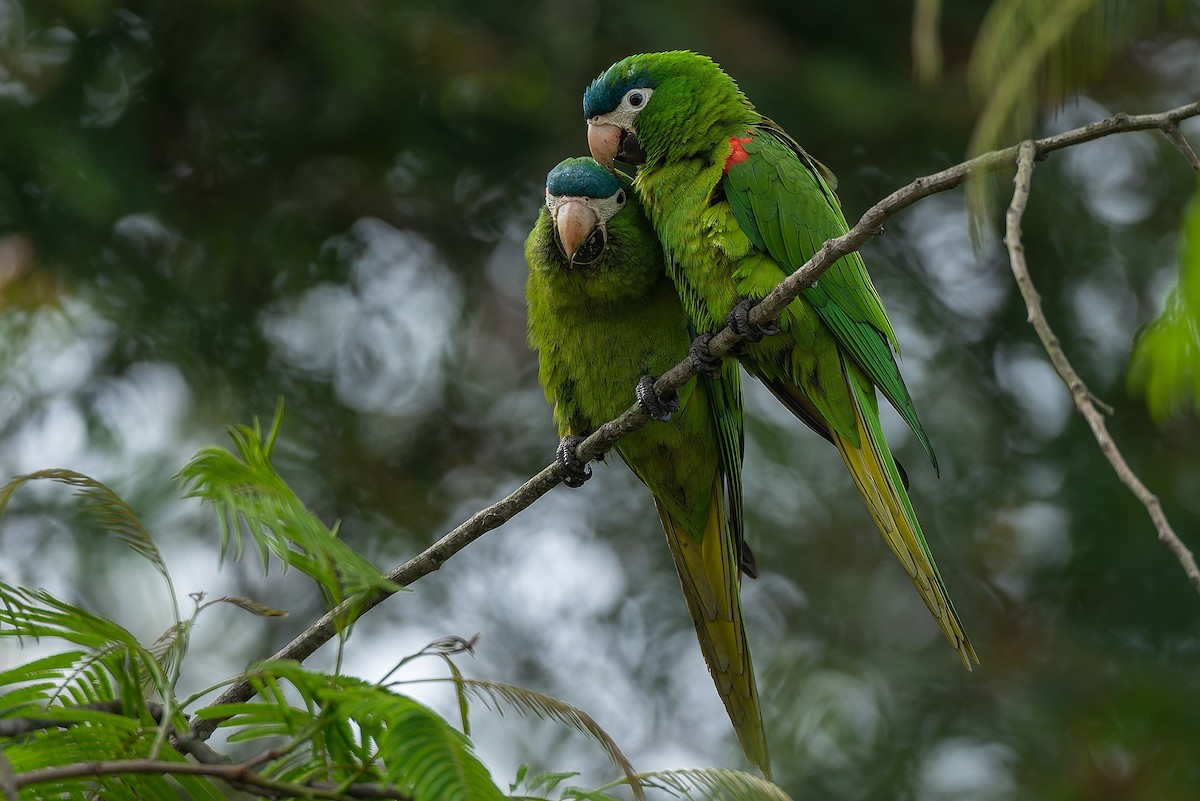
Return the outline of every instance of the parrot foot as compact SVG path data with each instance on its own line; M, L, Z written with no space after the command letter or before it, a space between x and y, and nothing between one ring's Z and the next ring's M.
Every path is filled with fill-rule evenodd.
M669 420L672 414L680 408L680 400L677 392L673 391L667 396L660 397L655 393L654 386L656 380L653 376L645 375L636 384L635 393L638 405L654 420L665 422Z
M556 459L562 469L563 475L563 483L572 488L580 488L592 475L591 467L580 460L576 453L578 445L586 438L581 436L569 435L562 438L556 452Z
M719 374L722 368L723 359L712 355L709 350L708 345L713 337L713 333L703 333L694 339L689 350L689 355L692 366L698 373L713 376Z
M763 325L752 324L749 319L749 313L752 308L757 305L758 301L752 298L745 298L734 307L729 313L726 321L728 326L746 342L753 343L760 341L763 337L778 334L781 330L778 321L773 321Z

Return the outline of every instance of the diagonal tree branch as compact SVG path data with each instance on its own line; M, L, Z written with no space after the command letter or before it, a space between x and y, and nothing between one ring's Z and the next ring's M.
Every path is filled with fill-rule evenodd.
M1009 167L1017 162L1019 145L986 154L911 182L869 208L846 234L828 241L799 269L783 281L749 312L750 322L760 326L777 319L786 306L840 258L862 246L881 231L884 222L922 198L960 186L968 179ZM503 499L479 511L420 554L391 571L387 578L404 587L441 567L452 556L489 531L502 525L558 484L564 478L560 466L553 462ZM1036 154L1043 158L1051 152L1114 134L1157 129L1167 133L1183 119L1200 116L1200 101L1155 114L1139 115L1118 114L1105 120L1036 141ZM604 424L577 446L577 456L585 463L603 456L619 438L649 422L649 415L635 403L620 416ZM323 616L276 654L274 658L304 660L336 634L335 619L344 619L350 608L349 602ZM696 375L695 367L687 359L661 375L654 387L659 396L670 394ZM710 339L708 349L713 356L725 356L741 339L727 326ZM245 702L253 693L247 681L235 682L213 703L217 704ZM208 738L220 721L212 718L194 721L192 729L197 738ZM385 591L377 594L360 607L361 615L391 595Z
M1120 479L1133 493L1147 510L1162 542L1169 548L1179 561L1193 586L1200 592L1200 570L1191 552L1177 536L1164 515L1159 500L1133 473L1108 431L1102 414L1095 404L1092 394L1068 360L1042 309L1039 295L1034 286L1026 263L1021 224L1028 200L1038 146L1028 140L1019 146L1017 171L1014 180L1015 187L1011 203L1006 213L1006 242L1012 271L1028 311L1028 320L1035 330L1056 371L1067 387L1081 416L1086 420L1098 444Z
M276 799L297 798L339 800L349 798L374 799L393 799L397 801L412 801L412 795L397 787L378 784L356 784L346 785L323 781L300 784L270 778L253 770L254 762L218 765L205 763L175 762L145 758L121 760L80 762L30 771L13 775L13 786L20 788L75 779L144 774L159 775L189 775L221 780L259 796Z

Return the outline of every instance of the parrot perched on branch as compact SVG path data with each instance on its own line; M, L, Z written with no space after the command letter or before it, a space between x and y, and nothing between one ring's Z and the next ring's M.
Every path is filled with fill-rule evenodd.
M687 357L694 333L664 268L661 246L626 177L612 174L590 158L572 158L562 162L548 174L544 206L526 242L528 341L539 357L539 377L563 441L557 453L575 487L590 474L574 453L579 440L627 409L634 396L652 416L670 423L646 425L616 442L616 451L653 496L706 663L746 755L769 779L770 770L761 712L741 610L739 569L754 576L753 559L742 538L742 490L743 426L740 378L736 362L727 362L717 375L703 375L683 386L673 398L661 399L653 393L653 379Z
M837 447L875 521L945 635L969 670L978 659L954 608L910 502L903 473L892 456L881 430L876 389L898 410L936 466L936 459L892 353L900 350L892 327L857 251L842 258L786 308L776 325L761 329L749 324L748 310L831 239L849 230L836 197L834 176L776 124L759 113L733 81L712 59L686 50L630 56L612 65L588 87L583 98L589 147L595 160L610 169L616 159L639 165L634 186L663 245L670 275L696 329L708 333L728 323L746 340L740 360L792 413ZM699 346L696 358L702 361L707 353Z

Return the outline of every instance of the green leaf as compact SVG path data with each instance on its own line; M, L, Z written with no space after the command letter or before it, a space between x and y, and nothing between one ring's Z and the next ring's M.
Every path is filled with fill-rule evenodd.
M56 694L67 694L78 703L88 703L120 697L132 705L145 703L145 694L151 687L164 699L170 694L167 672L152 652L140 644L134 635L113 621L62 601L46 592L19 588L0 582L0 637L58 638L84 648L87 652L78 658L73 672L65 678L65 684L56 690Z
M513 685L474 679L461 678L457 680L465 690L472 693L499 712L503 713L505 707L513 708L522 714L557 721L590 736L601 744L614 764L622 770L636 798L642 799L643 795L637 773L610 735L606 732L585 712L557 698Z
M1139 332L1135 340L1127 377L1127 385L1130 391L1144 397L1152 418L1160 422L1174 415L1188 411L1200 418L1200 186L1183 223L1178 282L1167 297L1162 313Z
M228 429L237 453L218 447L203 448L177 475L187 489L186 497L195 497L215 507L221 528L221 556L239 559L243 550L243 534L248 533L258 547L265 571L269 565L268 553L273 553L287 567L294 567L317 581L331 608L354 596L361 601L382 590L393 592L401 588L385 579L382 573L370 562L336 537L336 527L330 528L309 511L273 467L270 459L282 425L282 401L265 435L257 418L251 426L234 426ZM353 608L336 622L340 631L355 618L359 609Z
M262 663L247 676L263 701L210 707L199 711L198 717L231 717L220 725L234 731L229 740L236 741L282 736L304 747L272 767L277 776L293 782L315 777L335 781L358 781L366 778L407 787L416 801L498 801L504 797L477 756L469 739L423 704L381 686L350 677L324 674L306 670L297 662L284 660ZM287 699L298 696L303 708L295 707ZM283 691L285 682L295 694Z
M46 479L77 488L76 495L83 500L83 508L94 516L105 529L116 535L119 540L136 553L150 562L165 579L173 605L175 597L170 575L161 553L147 530L131 507L108 486L84 474L65 469L48 469L15 477L0 489L0 516L4 513L16 490L29 481ZM177 609L175 619L179 617Z
M531 776L526 780L525 785L530 792L551 793L564 781L579 775L578 771L553 772L548 771L542 771Z
M780 787L754 774L726 769L692 769L690 770L662 771L641 774L640 778L646 786L665 791L673 797L690 801L792 801L791 797Z
M204 606L226 603L230 604L261 617L286 617L289 613L285 610L279 610L245 597L239 596L224 596L208 602Z

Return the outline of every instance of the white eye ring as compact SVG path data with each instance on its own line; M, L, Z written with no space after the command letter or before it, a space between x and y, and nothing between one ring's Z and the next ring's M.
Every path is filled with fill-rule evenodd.
M618 206L623 206L626 202L626 195L624 189L618 191L616 195L616 202Z
M644 88L635 88L626 93L624 100L628 107L635 110L643 108L650 98L653 91L650 87Z

